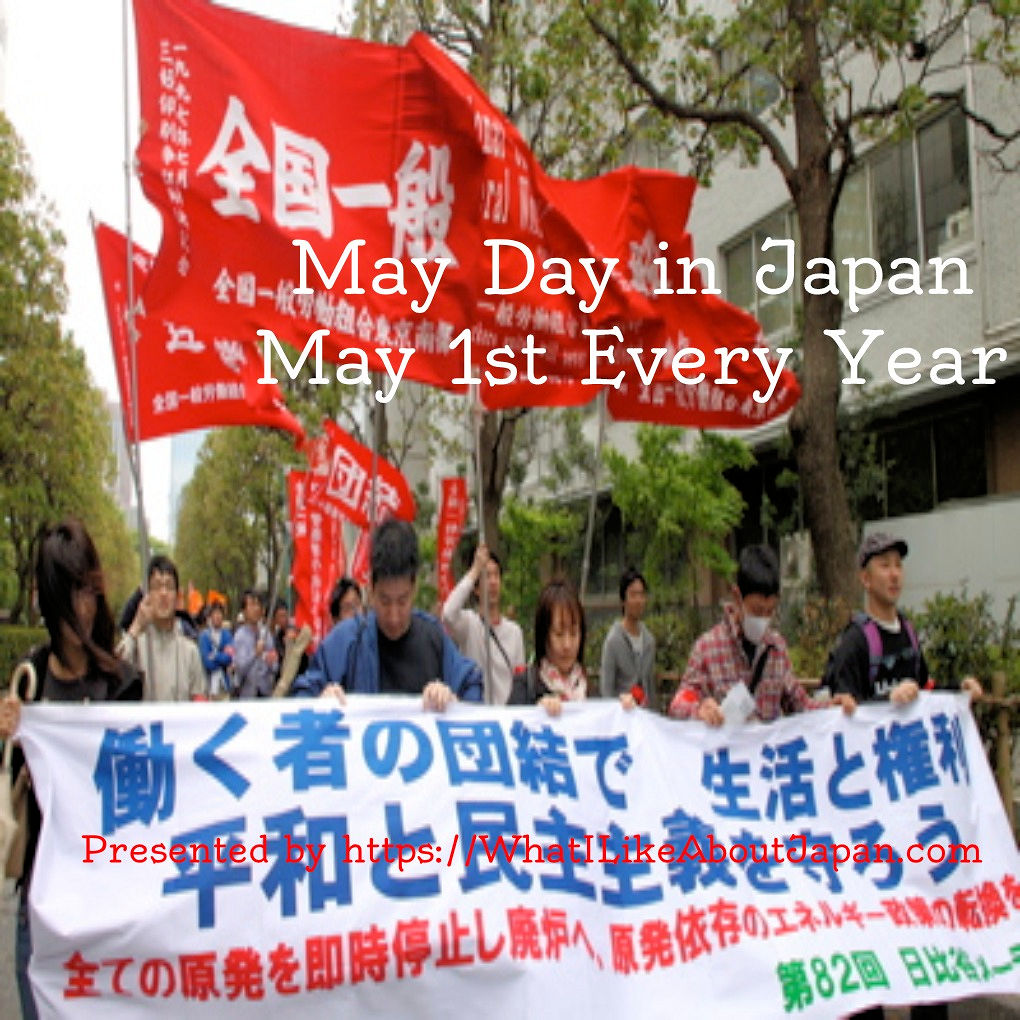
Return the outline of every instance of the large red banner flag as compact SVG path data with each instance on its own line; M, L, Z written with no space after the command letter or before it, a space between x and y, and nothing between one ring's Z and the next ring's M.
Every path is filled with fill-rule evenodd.
M652 224L678 239L671 260L691 253L686 223L694 182L652 170L610 175L575 184L546 176L519 133L464 71L421 34L404 47L381 46L285 26L197 0L136 0L142 116L149 126L137 150L144 188L163 216L164 238L147 296L152 306L168 314L181 307L205 321L275 342L276 333L314 359L317 349L343 366L342 382L367 382L363 366L451 389L481 377L486 406L584 403L597 392L594 344L585 328L619 329L615 363L622 366L627 387L609 395L615 415L697 424L755 425L782 412L795 400L796 385L787 374L780 388L769 385L769 367L747 348L756 342L757 326L748 315L712 297L650 294L646 249ZM705 374L691 382L692 361L674 362L680 340L704 357ZM735 380L722 364L741 344L744 361ZM628 346L668 355L652 361L629 358ZM521 383L526 364L547 384Z
M619 340L608 336L594 340L599 349L612 353L612 362L603 354L593 368L591 338L573 335L557 343L554 371L559 375L538 388L519 382L506 386L482 386L482 401L491 408L538 404L565 406L588 402L599 388L576 379L581 365L590 378L622 379L608 390L608 407L615 418L689 425L743 427L758 425L789 410L800 395L794 373L779 367L752 315L722 300L712 281L704 281L698 268L684 268L694 260L693 243L686 226L696 186L694 178L631 166L583 181L557 179L543 172L510 120L496 108L470 76L419 35L409 43L436 74L451 95L467 103L500 144L486 149L485 180L490 189L527 167L527 193L541 213L542 233L528 232L528 210L511 205L500 235L519 238L536 250L552 236L556 239L555 255L567 254L581 238L593 265L615 265L606 293L587 325L618 330ZM540 313L521 316L504 304L482 306L498 323L511 320L528 330Z
M475 360L502 344L513 357L533 336L535 374L584 375L587 351L579 332L587 324L635 314L626 289L605 266L581 267L592 254L586 239L541 190L542 170L519 134L451 60L420 34L406 47L382 46L286 26L196 0L136 0L142 117L149 126L137 150L143 186L163 216L164 238L147 296L152 307L166 311L184 305L206 322L247 332L253 342L261 328L304 349L313 331L322 330L323 353L352 370L364 350L372 369L386 370L393 347L415 352L403 367L403 377L451 388L473 375L466 343L455 346L463 328L470 327ZM570 280L550 281L541 260L551 255ZM535 386L535 403L548 402Z
M467 513L467 486L466 479L462 477L442 478L441 485L441 500L438 524L437 556L438 564L438 594L441 602L445 602L454 586L452 570L452 558L461 537Z
M283 429L301 440L305 433L299 421L285 406L278 387L258 385L259 363L253 348L228 337L203 335L185 319L170 320L148 313L142 294L152 263L152 255L133 244L133 263L138 399L138 431L140 441L200 428L234 425L261 425ZM95 224L94 233L123 412L129 441L134 442L134 432L127 306L127 238L102 222Z
M324 330L323 353L332 360L359 367L363 351L372 370L383 371L402 360L394 348L415 349L403 377L449 388L459 375L460 359L449 343L471 320L474 305L482 156L468 109L437 102L435 82L420 60L406 48L370 43L289 26L199 0L135 0L141 115L146 126L137 151L142 186L163 217L163 239L146 296L151 309L168 314L186 306L207 327L242 332L253 345L264 328L302 351L313 331Z

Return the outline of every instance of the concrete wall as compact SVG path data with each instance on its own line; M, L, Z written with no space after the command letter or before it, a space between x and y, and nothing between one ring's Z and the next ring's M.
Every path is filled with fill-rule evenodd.
M902 604L909 609L919 609L924 601L938 592L958 591L965 584L970 597L987 590L992 597L992 614L1000 623L1004 618L1009 598L1020 593L1020 496L1003 496L975 502L968 501L957 506L948 505L928 513L869 523L865 532L884 530L903 536L909 546L909 555L905 562L905 580Z

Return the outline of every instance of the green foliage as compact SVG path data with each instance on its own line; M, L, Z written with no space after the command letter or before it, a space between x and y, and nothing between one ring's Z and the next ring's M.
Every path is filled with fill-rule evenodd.
M654 612L647 613L643 621L655 639L656 645L655 670L659 680L659 693L663 704L656 706L657 710L664 711L676 688L686 666L691 647L701 628L684 605L659 604ZM602 648L606 635L619 616L614 615L604 618L588 630L584 662L593 680L593 689L597 690L593 676L600 667Z
M184 586L191 580L201 589L214 588L230 596L234 605L241 591L254 585L261 566L270 592L275 591L285 556L287 539L285 527L288 516L285 472L301 461L288 436L269 428L235 427L211 431L202 445L194 474L182 493L176 535L177 563Z
M61 253L63 238L52 222L52 210L38 197L27 154L8 120L0 114L0 533L10 580L3 586L12 592L11 615L16 622L27 609L39 529L73 513L97 534L97 543L110 559L108 567L118 579L125 565L117 552L127 537L103 485L112 473L110 426L103 397L91 382L83 354L62 331L59 318L66 300Z
M113 608L123 604L140 582L140 570L137 534L129 529L122 514L109 495L104 491L102 500L86 522L97 549L103 569L107 598Z
M596 44L580 4L544 0L524 4L498 0L483 5L467 0L358 0L354 5L354 34L382 41L402 44L414 30L423 30L467 69L519 129L545 170L564 177L587 176L619 164L629 142L638 136L661 137L664 130L662 119L641 109L636 90L620 72L610 54Z
M691 450L687 450L684 430L644 425L637 429L638 458L631 460L610 446L604 454L612 481L613 497L632 533L632 552L653 589L668 581L671 566L693 596L698 566L726 575L733 573L734 565L725 548L725 538L740 519L744 506L740 492L723 477L728 469L749 466L753 459L744 442L712 433L700 433Z
M647 614L644 621L656 640L656 669L660 672L673 672L682 674L686 666L691 647L698 634L698 629L690 615L684 612L680 606L672 611L660 611Z
M518 620L524 631L526 644L530 647L533 642L533 621L539 593L546 582L560 570L566 549L581 527L579 514L554 505L527 503L511 497L504 504L501 525L505 553L503 565L503 605L508 615Z
M433 511L426 521L426 528L421 527L421 517L419 513L418 535L419 547L422 566L418 575L415 603L417 607L438 615L442 612L438 600L437 555L438 540Z
M8 691L11 674L15 665L33 648L49 640L47 632L44 628L12 625L0 626L0 682L4 697Z
M850 620L851 610L841 598L827 599L817 595L811 595L801 600L782 604L780 630L787 641L794 672L798 677L822 677L829 653Z
M922 612L913 617L931 675L943 681L961 679L967 675L976 675L986 686L992 663L991 647L999 642L999 628L990 611L990 596L986 592L970 599L964 587L960 593L938 593L924 603Z

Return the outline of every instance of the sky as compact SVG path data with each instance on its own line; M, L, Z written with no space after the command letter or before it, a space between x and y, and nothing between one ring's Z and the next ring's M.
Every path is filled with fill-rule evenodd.
M123 6L114 0L0 0L8 23L3 107L29 152L40 191L55 206L57 223L67 239L64 262L70 301L64 323L85 353L93 379L113 400L119 400L105 312L88 214L126 232ZM164 541L169 537L170 495L170 439L149 440L141 445L144 500L151 533ZM344 0L235 0L230 6L307 27L334 32ZM132 232L135 242L155 252L160 240L160 220L135 184L130 195ZM134 20L130 20L129 101L132 153L137 142L137 91L134 80Z

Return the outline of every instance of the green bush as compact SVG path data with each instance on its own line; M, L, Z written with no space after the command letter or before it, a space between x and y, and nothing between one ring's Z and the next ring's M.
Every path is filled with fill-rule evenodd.
M17 625L0 626L0 683L5 694L14 666L34 647L48 640L46 629Z
M851 612L842 599L826 599L815 594L802 599L783 604L780 623L780 629L787 641L794 672L798 677L822 677L827 663L829 653L850 620Z
M643 621L655 639L656 645L655 672L659 675L671 672L682 674L687 662L690 650L696 635L696 629L689 612L679 609L672 611L663 609L646 615ZM598 684L595 677L600 667L603 642L610 628L620 618L614 615L600 621L590 628L586 637L585 663L590 676L589 692L593 697L598 695ZM656 707L663 710L675 689L675 682L660 683L660 695L665 704Z
M959 594L940 592L924 603L922 612L912 617L924 650L930 674L942 681L958 680L967 675L977 676L985 684L991 671L993 646L999 643L999 629L989 610L990 598L987 592L970 599L964 587Z

